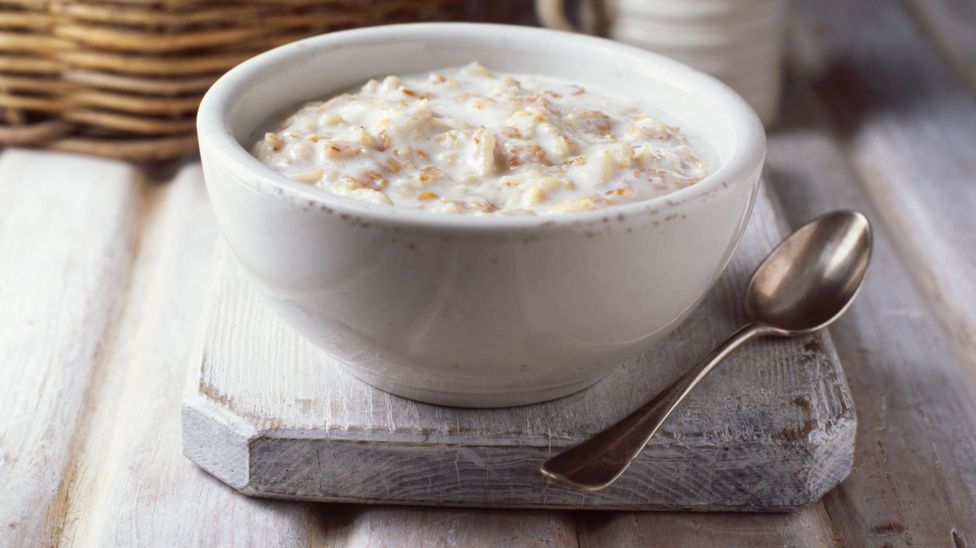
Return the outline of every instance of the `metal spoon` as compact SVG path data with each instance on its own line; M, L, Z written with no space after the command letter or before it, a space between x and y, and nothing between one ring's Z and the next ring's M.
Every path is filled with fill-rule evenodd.
M588 492L599 491L616 481L636 458L669 415L716 365L738 347L753 338L769 335L786 337L807 334L825 327L837 319L849 306L859 290L870 259L872 240L870 225L866 217L858 211L840 210L821 216L798 229L777 246L756 269L746 289L744 307L750 322L733 334L697 366L691 369L647 403L623 419L580 444L546 461L539 470L546 477Z

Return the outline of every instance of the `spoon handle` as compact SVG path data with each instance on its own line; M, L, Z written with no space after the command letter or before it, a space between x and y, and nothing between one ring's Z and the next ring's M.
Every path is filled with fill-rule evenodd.
M588 492L598 491L610 485L629 467L670 414L707 374L722 360L738 347L751 339L768 333L768 327L755 323L749 323L735 332L715 349L698 365L690 369L677 380L641 407L616 423L578 445L563 452L545 462L539 471L546 477Z

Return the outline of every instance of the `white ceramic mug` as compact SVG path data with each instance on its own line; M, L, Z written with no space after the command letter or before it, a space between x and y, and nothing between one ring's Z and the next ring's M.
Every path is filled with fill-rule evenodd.
M773 122L777 111L780 91L780 64L786 5L784 0L588 0L580 4L582 25L585 32L603 34L611 38L669 56L719 78L747 100L767 126ZM565 15L564 0L536 0L537 15L545 26L562 30L576 30Z

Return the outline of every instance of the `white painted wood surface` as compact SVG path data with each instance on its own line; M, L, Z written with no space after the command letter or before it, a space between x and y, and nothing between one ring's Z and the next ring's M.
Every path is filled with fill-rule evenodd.
M143 188L134 169L122 164L65 157L55 165L47 164L45 153L9 151L0 158L0 270L0 403L3 417L0 421L0 492L4 493L0 509L0 530L11 536L14 543L51 543L57 538L56 522L64 511L64 479L72 474L72 460L87 413L86 389L103 365L103 337L113 323L123 290L117 281L124 279L131 259ZM49 514L51 519L37 520L37 513ZM72 192L64 192L66 185L73 185Z
M218 279L211 313L183 411L184 452L199 465L243 493L274 498L464 506L735 510L790 510L813 502L847 475L851 467L856 422L849 392L828 339L822 335L801 339L758 342L735 354L685 402L626 474L609 489L589 495L545 481L537 470L546 457L583 439L626 414L669 383L743 321L740 297L750 273L782 236L766 194L761 191L749 228L727 273L693 316L670 337L586 391L544 404L496 410L469 410L426 405L383 393L340 371L329 359L271 314L231 257Z
M835 2L829 10L800 10L791 50L792 98L779 136L771 140L768 176L792 220L833 207L860 207L876 222L876 249L873 272L857 304L832 332L853 388L861 422L854 471L844 484L825 498L824 504L840 537L865 539L864 544L973 546L976 542L976 320L974 312L976 249L974 208L976 204L976 157L961 144L976 139L976 100L970 90L943 65L914 22L893 3L880 3L870 9L875 25L856 29L844 23L852 6ZM872 97L872 108L851 109L856 97ZM826 87L824 71L849 75ZM940 510L919 513L919 503Z
M181 455L178 407L186 373L178 364L191 355L205 296L196 281L215 275L215 230L193 166L180 173L179 184L150 184L128 166L64 155L0 152L0 246L3 250L44 251L12 262L0 254L0 546L227 546L580 546L637 545L687 547L838 546L976 546L976 467L974 455L976 371L971 302L965 295L976 284L962 252L951 252L956 235L976 232L976 207L967 191L952 193L953 185L972 185L972 122L966 106L975 100L953 55L974 59L966 41L976 34L971 6L957 0L873 2L866 16L854 2L826 1L796 7L790 39L792 83L786 87L784 122L770 134L769 181L792 224L835 207L863 207L875 222L879 248L863 296L832 334L856 402L859 420L854 469L848 479L819 502L790 515L475 510L281 502L245 498L200 470ZM954 137L926 150L919 160L947 164L934 173L914 172L917 188L943 184L925 201L906 191L905 159L886 164L884 155L914 155L911 140L936 133L925 113L932 105L947 101L957 116L938 112L937 120ZM898 81L907 77L930 78L934 70L940 86L896 100ZM36 337L11 319L14 301L31 308L34 324L46 326ZM903 234L919 218L939 244ZM872 47L854 64L860 39L902 42ZM869 89L871 109L849 109ZM934 26L919 19L928 10L943 10ZM912 63L895 63L907 50ZM112 350L125 340L128 351Z

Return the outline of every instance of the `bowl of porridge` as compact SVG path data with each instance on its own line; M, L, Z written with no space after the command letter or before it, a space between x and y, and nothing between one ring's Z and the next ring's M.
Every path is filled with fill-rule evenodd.
M653 53L596 38L540 29L494 25L449 23L384 26L334 33L283 46L237 66L213 85L199 108L198 129L205 180L222 231L234 255L277 314L324 353L325 359L373 386L401 396L437 404L482 407L528 404L562 396L583 389L666 335L692 311L727 265L748 221L765 153L765 135L755 114L736 93L712 78Z

